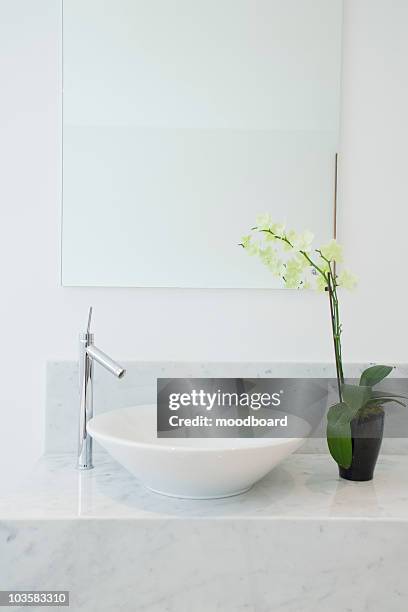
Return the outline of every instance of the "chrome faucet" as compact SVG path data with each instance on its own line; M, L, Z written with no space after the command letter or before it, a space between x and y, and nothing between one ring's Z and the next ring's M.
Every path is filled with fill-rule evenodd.
M79 343L79 379L80 401L79 428L78 468L82 470L93 469L92 458L92 439L87 430L87 424L93 415L93 363L96 361L117 377L122 378L127 371L99 349L93 344L94 340L94 335L90 332L92 313L92 306L89 310L87 329L80 334Z

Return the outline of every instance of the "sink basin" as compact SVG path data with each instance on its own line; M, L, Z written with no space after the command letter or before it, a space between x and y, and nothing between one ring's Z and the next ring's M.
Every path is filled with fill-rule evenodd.
M290 417L299 421L296 431L302 432L302 437L286 438L156 438L156 405L145 405L120 409L98 415L88 422L88 432L122 465L150 490L168 496L195 499L209 499L237 495L246 491L286 457L299 448L309 432L309 424L297 417Z

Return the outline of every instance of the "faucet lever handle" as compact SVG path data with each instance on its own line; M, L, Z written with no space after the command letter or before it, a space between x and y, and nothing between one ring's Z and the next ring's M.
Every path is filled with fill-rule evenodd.
M88 317L87 330L87 334L90 334L91 321L92 317L93 307L91 306L90 305Z

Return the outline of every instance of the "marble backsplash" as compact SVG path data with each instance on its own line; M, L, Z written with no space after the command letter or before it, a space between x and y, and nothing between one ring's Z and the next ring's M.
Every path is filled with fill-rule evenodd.
M168 362L124 362L128 374L119 381L102 368L95 366L94 397L95 414L122 407L156 402L156 379L177 377L212 378L266 378L270 377L291 378L335 378L335 369L333 364L316 363L244 363L240 362L206 363ZM78 365L74 362L55 361L47 363L46 414L46 424L45 447L46 453L76 452L78 415ZM392 385L392 391L408 395L408 364L395 367L392 377L399 380L388 381L386 385ZM381 452L392 454L408 453L408 438L385 437ZM310 438L299 452L328 452L324 435L324 422L321 426L321 437ZM349 377L358 378L361 372L369 364L349 364L345 368ZM393 405L389 419L404 418L404 411L408 413L408 409Z

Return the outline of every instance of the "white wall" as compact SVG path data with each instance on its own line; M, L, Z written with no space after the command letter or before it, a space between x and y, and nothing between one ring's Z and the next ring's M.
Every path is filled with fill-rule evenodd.
M76 359L76 334L85 321L88 304L95 306L95 329L99 344L118 359L151 360L210 360L323 361L332 359L327 303L324 295L277 290L62 289L59 285L60 192L59 58L60 1L54 0L3 0L0 5L0 54L1 76L0 114L1 298L2 345L0 352L2 382L0 408L0 460L24 464L39 455L42 451L46 360L51 359ZM358 290L342 299L345 359L351 361L407 362L406 337L407 303L406 278L407 234L408 46L408 2L402 0L345 0L344 65L339 238L345 245L350 266L361 278ZM13 450L18 440L19 452Z

